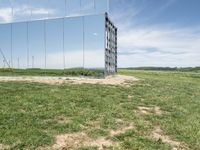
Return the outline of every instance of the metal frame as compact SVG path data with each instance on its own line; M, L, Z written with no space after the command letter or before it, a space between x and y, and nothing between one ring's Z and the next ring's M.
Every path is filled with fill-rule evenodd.
M117 30L118 30L112 22L108 16L108 15L106 12L105 19L106 19L105 24L105 74L108 75L116 74L117 72Z
M116 74L117 72L117 29L114 24L110 19L108 15L108 12L104 13L101 14L105 16L105 26L104 41L104 45L105 49L104 50L105 56L104 60L105 64L105 66L104 70L105 76L110 75ZM71 18L80 17L80 15L74 16L67 16L67 0L65 0L65 13L63 17L59 17L49 18L49 11L48 13L48 17L43 19L37 19L33 20L32 17L32 8L30 8L30 20L14 22L15 23L23 22L26 23L27 33L26 37L27 43L27 67L28 69L31 65L31 64L29 56L30 47L29 42L29 25L31 22L38 21L43 21L44 25L43 24L44 32L44 47L45 55L44 64L45 64L44 68L46 69L47 65L47 60L46 55L47 51L46 40L46 21L49 20L59 19L63 19L63 45L62 44L63 50L63 60L64 70L66 66L65 58L64 53L65 55L65 42L64 44L65 38L64 30L65 24L65 18ZM11 32L11 37L10 41L11 47L11 58L10 62L7 62L9 67L13 68L13 30L13 23L1 23L4 24L10 24ZM85 63L84 65L85 57L84 59L85 51L85 35L84 31L85 27L84 22L84 16L97 15L102 15L99 13L94 12L93 14L84 14L83 17L83 27L82 25L83 31L83 68L85 68ZM12 3L11 2L12 16L14 16L14 12ZM32 58L32 67L34 67L34 58ZM94 7L96 7L96 0L92 0L94 1ZM108 8L109 6L109 0L108 1ZM29 0L27 0L27 3L29 3ZM19 66L19 61L18 63L18 68Z

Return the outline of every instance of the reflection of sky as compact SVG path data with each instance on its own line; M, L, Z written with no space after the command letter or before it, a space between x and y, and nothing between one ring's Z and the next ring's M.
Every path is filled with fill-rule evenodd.
M96 14L103 13L108 11L108 1L110 0L1 0L0 3L0 22L3 23L17 21L23 21L39 19L57 17L61 17L75 15L93 14L96 13ZM12 7L13 9L13 15L12 12Z
M90 15L92 16L81 17L77 17L65 18L64 23L64 33L63 30L63 19L54 19L46 21L46 26L44 26L44 21L37 21L29 22L27 27L27 22L15 23L12 26L12 39L13 61L13 67L26 68L29 63L29 67L44 68L45 66L45 41L46 43L46 63L46 67L50 69L51 68L60 69L64 67L64 57L65 59L65 64L67 68L76 67L83 67L84 63L86 67L93 68L95 67L104 68L104 19L105 21L104 15ZM0 45L8 61L12 60L11 59L11 24L0 24ZM3 61L1 56L0 59L1 68L3 65ZM65 50L65 58L63 55L63 45ZM63 33L64 35L64 46L63 43ZM28 32L28 39L27 36L27 30ZM27 59L27 55L29 56ZM29 61L27 60L29 57Z
M13 17L10 5L9 0L0 0L0 23L13 22L21 22L19 23L14 23L11 28L11 24L0 24L0 46L8 62L11 63L11 48L12 50L12 57L13 67L26 68L26 67L43 68L45 67L45 57L46 59L46 68L63 68L65 63L66 68L75 67L84 67L92 68L96 67L103 68L104 64L104 15L100 15L80 17L74 17L66 18L63 23L63 19L54 19L46 21L46 27L44 21L33 21L35 20L50 17L62 17L65 15L80 15L94 13L102 13L106 11L108 2L107 0L96 0L95 3L91 0L66 0L66 12L65 9L65 0L28 0L11 0L13 8ZM0 67L4 66L2 56L0 56ZM63 55L63 46L65 50L65 58ZM26 20L33 20L27 24ZM46 58L45 55L45 42L46 44ZM12 39L11 36L11 31L12 29ZM63 31L63 25L65 26ZM12 42L12 48L11 45L11 40Z

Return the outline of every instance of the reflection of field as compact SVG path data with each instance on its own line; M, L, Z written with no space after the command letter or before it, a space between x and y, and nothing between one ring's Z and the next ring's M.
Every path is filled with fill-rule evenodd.
M121 83L116 85L96 84L71 84L67 83L59 84L49 84L15 81L0 82L0 102L1 106L0 121L0 149L82 149L146 149L151 150L160 149L165 150L172 149L197 149L200 147L199 142L200 136L198 133L200 126L199 118L200 77L199 73L187 72L138 71L126 70L120 70L120 77L129 77L129 80L137 78L140 80L129 82L125 82L125 85Z
M8 69L3 68L5 69L0 69L0 76L84 76L101 77L101 79L104 75L104 70L102 69L87 69L79 68L59 70L53 69L36 69L38 68L32 69L12 69L8 68Z

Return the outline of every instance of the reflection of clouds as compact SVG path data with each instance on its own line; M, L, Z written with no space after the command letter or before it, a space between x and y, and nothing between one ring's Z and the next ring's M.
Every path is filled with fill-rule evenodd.
M58 52L48 53L47 56L47 69L63 69L64 67L64 57L65 59L65 67L68 68L82 68L84 64L85 69L86 68L104 68L105 65L104 60L104 50L102 49L97 49L93 50L85 50L84 55L82 50L76 50L65 52L65 57L63 56L63 52ZM44 60L40 60L40 62L45 60L43 59ZM83 61L84 59L84 63Z
M0 20L2 20L4 22L11 22L12 20L12 12L11 8L0 8Z
M0 8L0 20L1 20L6 23L11 22L12 22L14 18L15 19L17 20L19 16L20 17L24 17L31 16L31 14L34 15L40 16L40 14L42 18L43 15L48 15L46 14L52 15L56 13L57 12L53 9L46 8L40 7L35 7L31 6L31 7L27 5L22 5L20 6L14 6L13 10L14 12L14 16L12 16L12 9L13 8L9 7ZM17 16L17 17L15 16L16 14Z
M96 33L93 33L94 36L98 36L100 34Z

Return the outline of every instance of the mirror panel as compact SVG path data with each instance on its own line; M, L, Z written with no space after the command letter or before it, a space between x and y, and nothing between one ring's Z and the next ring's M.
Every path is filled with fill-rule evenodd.
M81 0L81 10L83 14L91 14L95 12L95 7L96 3L95 5L95 0Z
M67 0L67 4L66 2L67 6L67 16L76 16L81 14L81 0Z
M79 16L93 14L101 14L107 12L109 12L109 0L0 0L0 23L20 22L30 20L39 20L49 18L61 18L65 16Z
M96 13L98 14L101 13L105 13L105 12L109 13L109 0L95 0L96 2L96 6L95 4L96 9Z
M28 0L9 0L11 1L11 5L13 9L13 20L11 21L16 22L28 21L29 20L31 15L31 11L30 7L29 2Z
M12 58L13 66L14 68L23 69L27 68L28 63L27 62L27 54L28 56L27 49L27 23L14 23L12 26L12 45L13 49L12 56L13 54Z
M45 68L45 42L44 33L45 35L44 28L44 21L34 21L29 23L29 68Z
M86 16L84 17L85 29L84 46L85 44L85 68L89 68L96 69L96 68L101 69L105 67L105 61L104 63L105 53L104 41L105 25L105 16L103 15L93 15L91 16Z
M0 0L0 23L8 23L12 22L12 10L11 5L9 1L10 0Z
M50 13L49 14L49 18L53 18L64 17L66 14L65 7L66 9L66 4L65 0L49 0L49 9L54 12Z
M0 50L1 48L0 55L0 68L9 68L10 65L11 67L11 24L0 24Z
M46 20L46 65L47 63L46 68L49 69L64 69L63 52L63 19L53 19L51 20Z
M47 17L55 13L55 9L51 9L49 5L48 0L29 0L29 1L31 12L30 20L39 20L49 18Z
M83 17L75 17L71 18L65 18L65 54L65 62L66 68L83 68L83 32Z

